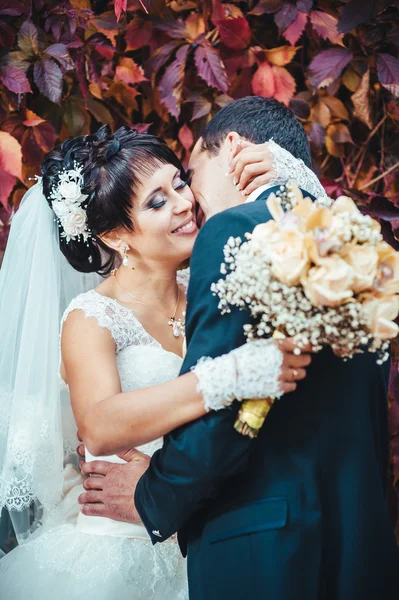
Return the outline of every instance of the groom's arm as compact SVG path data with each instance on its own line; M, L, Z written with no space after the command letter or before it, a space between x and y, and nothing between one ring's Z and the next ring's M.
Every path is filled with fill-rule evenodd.
M154 543L166 539L182 527L192 513L198 509L203 501L216 495L221 482L244 468L251 451L252 441L236 432L233 427L239 406L235 403L231 408L211 413L196 421L176 430L166 437L163 448L154 455L149 468L137 485L135 496L136 508ZM244 239L244 234L254 228L256 221L243 212L234 209L213 217L200 232L193 252L188 299L187 330L188 350L181 373L187 372L204 356L216 357L229 351L243 343L243 326L249 319L248 311L235 311L221 316L217 300L210 291L210 285L221 277L220 266L223 261L223 248L230 234Z

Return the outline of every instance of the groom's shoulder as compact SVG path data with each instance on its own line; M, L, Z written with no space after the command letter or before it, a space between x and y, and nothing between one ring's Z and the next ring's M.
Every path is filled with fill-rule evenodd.
M256 202L248 204L244 204L227 209L209 218L200 230L195 247L200 247L204 244L207 245L210 243L218 245L220 243L226 244L228 237L241 237L246 233L252 231L256 225L263 221L267 221L267 212L263 202Z

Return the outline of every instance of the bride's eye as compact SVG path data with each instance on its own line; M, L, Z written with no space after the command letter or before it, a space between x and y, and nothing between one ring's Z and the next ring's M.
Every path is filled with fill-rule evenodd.
M183 189L187 184L188 183L179 176L177 176L174 181L174 189L177 190Z
M163 197L155 197L151 202L149 206L150 210L151 209L157 210L163 207L166 203L166 199Z

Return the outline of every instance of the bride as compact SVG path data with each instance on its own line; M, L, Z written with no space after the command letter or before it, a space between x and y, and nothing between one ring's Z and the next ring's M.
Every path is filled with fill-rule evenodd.
M201 379L210 363L199 363L193 372L177 378L182 363L186 293L190 272L177 269L191 254L197 232L195 202L179 160L162 140L123 127L112 135L103 127L94 135L70 139L48 154L42 166L43 178L27 192L13 222L0 278L0 336L4 347L0 365L0 505L9 509L20 545L0 561L0 588L2 600L43 599L88 600L177 600L187 598L185 564L175 540L152 546L144 526L79 514L77 498L83 489L75 452L77 427L86 445L86 458L107 453L109 462L123 461L115 454L134 446L149 456L162 445L161 437L176 427L202 416L206 411L222 409L232 401L231 388L225 403L201 394ZM304 377L309 355L294 356L292 340L278 343L264 340L237 349L217 359L219 370L231 369L236 375L234 398L278 396L295 389L295 381ZM247 360L255 361L267 376L253 388L243 368ZM61 360L58 346L61 320ZM278 155L274 162L278 177Z

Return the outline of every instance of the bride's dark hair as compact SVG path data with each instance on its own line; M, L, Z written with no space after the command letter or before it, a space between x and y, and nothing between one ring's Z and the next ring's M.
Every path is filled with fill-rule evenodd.
M60 235L60 248L71 265L80 272L97 272L106 276L115 265L116 253L101 241L98 236L118 228L135 231L131 216L131 209L135 199L141 176L150 176L161 164L172 164L183 172L183 167L176 156L163 140L150 134L142 134L125 126L119 129L112 135L108 126L103 126L95 134L68 139L47 154L42 164L43 184L44 194L51 207L51 192L59 183L60 173L66 170L74 169L76 165L82 167L83 184L82 193L89 195L83 206L87 214L87 226L92 235L86 242L81 238L68 241Z

